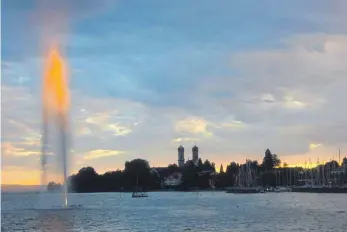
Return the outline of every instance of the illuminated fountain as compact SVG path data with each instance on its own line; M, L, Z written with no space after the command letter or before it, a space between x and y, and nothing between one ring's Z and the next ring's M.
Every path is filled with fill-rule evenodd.
M68 119L69 105L69 93L66 68L64 62L57 49L51 49L45 68L45 72L43 78L42 105L42 113L43 121L42 126L41 157L42 179L41 181L44 186L46 185L47 177L48 140L51 138L49 132L49 125L53 125L57 130L58 139L57 146L60 149L55 153L58 160L62 167L64 194L64 207L68 207L68 185L67 177L68 155L68 129L69 123Z

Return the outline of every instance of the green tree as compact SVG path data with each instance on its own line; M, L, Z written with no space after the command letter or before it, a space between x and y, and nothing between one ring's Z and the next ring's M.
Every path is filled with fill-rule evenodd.
M344 180L346 184L347 182L347 157L344 157L342 162L342 166L343 166L345 170L343 171L345 171L344 174Z
M253 170L257 170L259 167L258 161L256 160L252 161L251 160L250 166Z
M234 162L231 162L227 167L226 171L228 174L232 174L234 175L238 173L239 166Z
M78 175L84 176L87 177L97 176L98 175L93 167L87 166L89 167L84 167L79 170Z
M220 167L219 173L224 174L224 169L222 163Z
M48 191L53 191L60 190L62 186L61 185L60 183L57 183L53 181L52 181L48 183L47 188Z
M263 159L263 163L262 164L266 171L271 170L275 167L276 167L280 166L281 162L279 158L276 154L272 154L270 150L268 148L265 152L265 155Z
M181 169L176 165L178 164L171 164L169 165L168 166L168 173L171 174L175 172L177 172Z
M226 170L227 182L230 185L234 185L235 183L236 176L238 173L239 169L239 165L234 162L232 162L227 166Z
M333 160L331 161L326 163L325 166L327 168L331 169L338 168L339 167L339 163L337 161Z
M124 180L123 172L119 170L115 171L111 171L104 173L101 177L99 181L102 181L102 186L100 186L100 190L101 189L108 192L111 191L120 191L122 188L124 184Z
M101 183L99 181L99 176L97 172L93 168L89 166L90 167L84 167L79 170L77 174L69 178L70 185L69 188L70 190L78 192L91 192L98 191Z
M276 184L276 176L273 172L273 169L280 166L281 162L279 158L276 154L272 154L270 150L268 148L265 152L265 155L263 159L262 167L264 171L261 173L260 178L261 181L264 186L275 186Z
M216 171L215 164L216 163L212 162L211 165L214 172Z
M343 165L347 166L347 157L344 157L342 162L342 166Z
M139 186L143 187L149 184L151 178L150 167L148 161L141 159L133 159L135 160L125 162L125 166L124 173L128 187L131 187L128 185L135 186L136 186L138 180L138 182Z
M273 154L272 158L273 160L273 166L275 167L279 167L281 165L281 161L278 156L277 154Z
M265 152L265 155L263 159L263 165L266 171L267 170L272 170L274 167L273 156L270 150L268 148Z
M203 167L203 164L201 158L199 158L198 161L198 167L201 168Z
M188 160L186 164L183 169L182 176L183 174L183 184L184 188L188 189L193 187L197 187L198 183L199 174L199 170L196 166L192 160Z
M206 159L202 166L203 166L203 170L205 170L214 171L215 169L213 164L215 163L210 164L212 163L208 162L210 161Z

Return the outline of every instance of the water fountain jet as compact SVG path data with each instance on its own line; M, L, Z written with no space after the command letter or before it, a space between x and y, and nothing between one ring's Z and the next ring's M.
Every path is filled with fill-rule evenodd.
M46 169L47 159L48 133L48 124L51 123L58 128L59 138L59 155L57 156L63 167L64 203L64 208L68 207L67 171L68 155L67 133L68 127L69 94L66 75L65 64L57 49L51 49L45 68L46 68L43 79L42 110L43 122L41 146L41 164L42 174L41 178L44 186L46 184L47 174L47 167Z

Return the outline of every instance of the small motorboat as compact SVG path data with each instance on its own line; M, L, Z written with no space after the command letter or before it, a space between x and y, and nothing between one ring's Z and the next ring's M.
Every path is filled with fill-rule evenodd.
M137 182L136 191L133 192L132 197L133 198L139 198L148 197L148 194L139 190L142 190L139 188L138 179L137 177Z
M133 198L137 198L148 197L148 194L143 192L133 192L132 197Z

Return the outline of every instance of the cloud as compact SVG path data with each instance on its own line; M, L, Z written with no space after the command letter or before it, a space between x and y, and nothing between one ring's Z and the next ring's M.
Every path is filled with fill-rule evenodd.
M314 143L310 143L310 149L314 149L319 147L322 146L322 145L318 143L319 144Z
M264 94L261 98L261 100L267 103L271 103L275 102L274 96L271 94Z
M110 113L106 112L104 113L98 113L93 116L86 118L85 122L89 124L96 125L99 129L103 131L112 132L113 135L118 136L123 136L128 134L132 132L133 128L137 126L140 123L132 118L122 117L117 117L117 115L112 115L111 111ZM84 132L88 131L89 133L83 133L86 134L90 134L89 130L91 129L87 130L84 126L83 131ZM113 123L112 122L112 121L118 121Z
M84 157L84 159L88 160L93 159L97 159L106 157L115 156L119 155L124 153L124 151L114 150L109 150L97 149L99 150L94 150L87 152L87 153Z
M40 154L40 151L36 150L29 150L21 147L17 147L9 142L3 142L1 145L2 152L4 156L11 156L15 157L28 156L35 156Z
M87 127L82 127L77 133L78 136L91 135L92 133L91 129Z
M106 128L107 131L112 131L114 135L119 136L126 135L132 132L132 130L125 126L123 126L117 123L113 123L106 126Z
M245 126L245 124L241 121L234 120L230 122L225 122L220 125L224 128L230 128L234 129L235 128L244 128Z
M200 140L196 138L189 138L183 137L185 138L179 137L174 139L171 141L175 143L190 142L196 142Z
M275 119L287 120L286 114L291 115L291 111L301 109L298 114L305 115L309 115L315 112L328 112L329 102L334 102L334 104L341 104L342 94L342 86L347 83L344 75L347 71L341 59L347 52L346 46L344 44L347 40L346 36L332 36L316 34L316 35L304 35L295 37L291 37L290 43L286 42L287 46L281 49L265 50L241 53L233 55L232 60L232 67L240 72L242 78L236 79L232 87L228 87L227 78L220 80L219 84L223 83L229 91L237 98L229 104L235 103L232 107L237 110L239 115L245 116L247 110L249 116L263 112L263 106L253 97L258 96L262 101L276 103L267 114L273 114L275 110L279 111L278 107L285 107L288 111L282 111ZM311 40L315 38L324 38L321 42L325 49L323 52L309 50ZM246 99L243 103L250 107L241 107L235 101L239 99ZM235 87L241 90L235 92Z
M286 96L285 98L284 96L284 106L289 109L300 109L304 107L305 107L306 104L300 101L294 100L294 98L290 96Z
M137 14L132 5L120 4L121 10L106 6L104 17L99 18L87 10L95 7L93 2L79 7L80 2L71 7L80 9L78 16L68 15L76 30L67 36L61 32L60 36L69 38L62 43L69 51L68 58L71 74L72 98L71 123L72 145L74 149L72 169L76 170L82 165L93 165L97 170L106 167L121 168L126 160L140 157L148 160L154 165L164 165L177 161L177 143L187 144L196 143L201 149L201 156L217 162L227 163L232 160L243 160L245 156L260 160L267 147L293 162L302 162L305 156L320 157L323 153L330 154L333 148L346 149L346 113L344 105L347 70L343 61L347 54L347 37L343 34L331 35L313 32L343 32L346 27L335 28L344 24L344 14L338 15L323 10L321 1L313 6L300 3L302 7L290 7L286 4L276 3L279 10L275 12L264 11L269 5L261 3L242 25L238 23L249 7L245 3L231 8L221 4L199 4L192 16L190 7L174 4L156 4L154 15L152 6L140 3L141 14ZM26 21L28 12L6 9L4 16L5 30L3 59L7 62L1 67L4 75L2 88L3 126L2 143L13 146L12 151L23 154L27 151L39 151L39 141L41 128L40 93L38 89L42 58L33 44L37 43L38 25L24 28L20 18ZM7 155L3 160L5 165L12 166L38 163L37 157ZM77 21L86 16L91 17L87 27ZM311 141L324 145L317 149L310 149ZM109 19L108 15L115 15L116 22ZM303 14L309 7L310 15ZM128 17L130 11L135 17Z
M142 111L145 110L142 105L124 100L112 99L96 99L88 97L80 93L72 91L71 125L72 147L75 151L70 155L73 162L71 165L71 171L81 166L75 164L83 160L86 152L99 149L101 146L103 150L117 150L114 148L133 149L131 140L115 140L112 135L125 135L130 133L136 127L140 126L141 122L138 118L142 118ZM19 87L2 85L2 107L8 109L2 113L2 135L3 165L10 165L14 166L29 165L33 168L39 168L40 161L39 160L41 137L40 97L37 91L31 92L29 87ZM107 113L110 105L114 106L108 115ZM121 159L120 164L124 163L127 157ZM50 140L54 145L55 141L52 136ZM96 168L103 167L100 163ZM56 133L53 129L50 133ZM88 165L88 161L83 163ZM105 118L100 116L106 115Z
M113 110L95 113L93 108L92 111L85 110L91 107L86 106L87 108L81 109L81 112L86 115L84 121L86 125L81 125L82 127L80 130L80 135L89 135L93 133L104 132L111 132L112 135L117 136L124 136L129 134L141 123L136 117L130 116L123 116L124 112L120 112L119 109L114 108ZM121 105L122 110L126 110L124 108L124 104L118 104L118 108ZM110 101L122 103L121 101L115 100Z
M85 121L88 123L93 124L97 124L97 125L106 123L108 121L109 117L110 116L106 113L96 113L95 115L87 118L86 119Z
M195 117L189 117L187 118L186 118L177 122L175 127L176 131L181 132L187 132L193 134L199 134L207 136L212 136L212 134L209 130L208 132L208 122L207 122L203 119L202 119Z
M311 34L294 36L284 39L283 46L272 49L263 49L231 54L231 68L236 75L219 76L201 83L194 92L191 99L200 109L192 108L196 115L203 115L204 119L210 121L209 130L223 142L228 136L235 144L228 146L221 144L219 150L230 149L235 153L239 152L246 153L248 149L245 141L255 141L249 150L260 150L266 145L284 155L306 154L309 150L308 145L312 140L325 145L328 150L334 147L345 147L347 133L342 131L347 123L345 116L347 112L343 107L343 101L347 96L345 91L347 70L342 60L347 54L346 43L347 37L343 35L333 35ZM222 125L227 115L233 115L229 122L235 119L243 122L246 127L239 131L214 130ZM311 41L315 41L315 47L325 48L320 50L312 48ZM214 95L214 91L221 91L224 95Z

